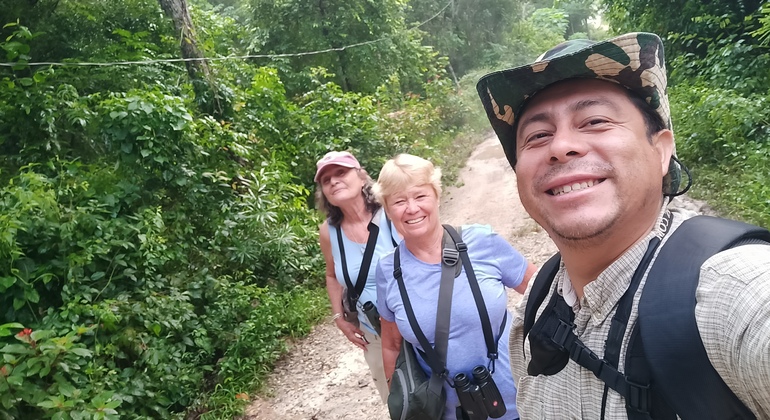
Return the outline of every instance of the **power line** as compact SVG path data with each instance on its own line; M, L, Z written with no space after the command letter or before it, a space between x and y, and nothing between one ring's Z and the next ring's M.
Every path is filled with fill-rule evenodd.
M50 62L14 63L0 63L0 67L9 67L24 66L35 67L39 66L86 67L104 67L128 65L145 65L163 63L173 63L197 61L214 61L237 60L263 58L281 58L298 57L323 54L328 52L343 51L350 48L354 48L384 41L393 38L394 35L388 35L375 40L360 42L340 47L330 48L322 50L292 53L270 54L233 55L224 57L194 58L153 59L147 60L102 62ZM443 8L430 18L407 30L405 32L411 31L420 27L431 21L440 15L452 4L453 0L450 0Z

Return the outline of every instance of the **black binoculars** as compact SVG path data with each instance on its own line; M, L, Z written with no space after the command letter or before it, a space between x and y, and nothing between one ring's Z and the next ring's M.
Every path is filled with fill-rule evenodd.
M376 307L372 301L368 301L363 304L363 311L369 322L376 331L377 335L381 335L381 326L379 313Z
M502 397L488 369L482 365L478 365L472 371L472 379L463 373L456 374L454 378L454 383L461 407L467 420L483 420L488 418L498 418L504 415L507 410Z

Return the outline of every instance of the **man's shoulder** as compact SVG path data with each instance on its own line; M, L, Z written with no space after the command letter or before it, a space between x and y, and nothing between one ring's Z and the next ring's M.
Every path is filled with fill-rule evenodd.
M720 252L705 261L701 268L701 278L710 274L722 277L733 277L744 282L752 280L758 277L763 276L770 278L770 243L747 243Z

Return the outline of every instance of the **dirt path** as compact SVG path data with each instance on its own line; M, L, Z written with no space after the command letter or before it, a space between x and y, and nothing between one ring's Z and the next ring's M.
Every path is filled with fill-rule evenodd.
M268 383L269 396L259 397L248 407L244 419L253 420L388 420L387 408L382 404L372 383L361 351L348 342L335 326L327 322L319 325L305 338L295 344L288 355L279 361ZM557 250L544 231L526 214L519 201L515 183L515 174L509 166L496 137L492 135L476 147L459 177L459 186L444 189L440 211L443 222L452 224L475 223L489 224L537 266L541 264ZM679 201L678 205L709 213L709 209L700 202L686 199ZM509 306L513 306L519 299L516 292L509 291Z

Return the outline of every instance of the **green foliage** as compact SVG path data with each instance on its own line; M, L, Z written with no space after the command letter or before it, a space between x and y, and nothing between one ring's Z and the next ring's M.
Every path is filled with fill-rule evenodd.
M228 387L219 387L208 398L207 405L218 408L207 413L202 418L223 418L227 410L236 410L243 407L244 401L238 398L238 394L251 392L255 385L259 387L274 362L286 349L285 336L298 337L309 332L310 324L319 320L328 313L328 299L322 289L294 289L282 295L271 294L268 290L251 285L226 281L221 281L215 286L222 299L210 309L207 328L216 334L216 339L231 343L219 361L218 382L228 384Z
M744 94L750 94L759 90L764 90L770 80L770 76L762 67L770 63L770 50L766 47L761 46L746 33L749 20L734 24L729 18L723 17L704 16L695 19L695 21L713 28L710 32L723 31L714 38L710 38L696 35L672 34L670 39L675 43L694 46L698 50L705 51L705 54L687 53L675 57L670 61L674 70L672 74L673 84L682 79L699 80L714 86L728 87Z
M510 52L501 64L506 67L514 67L532 62L541 54L556 45L564 41L569 23L569 15L562 9L542 8L536 10L526 19L513 26L510 36L511 40Z
M602 0L603 4L607 10L604 16L616 32L624 32L643 31L657 33L663 37L671 33L698 34L702 36L711 36L715 35L693 19L699 16L728 16L739 21L757 11L763 2L759 0L723 0L706 2L694 0Z
M119 419L117 408L123 403L114 391L103 391L93 384L77 381L81 371L87 368L94 353L79 342L82 335L91 333L91 328L79 327L61 336L51 330L32 330L26 327L14 336L15 342L6 343L0 350L3 356L3 361L0 367L0 413L15 415L25 418L42 417L57 419ZM1 326L2 335L8 336L11 328L22 328L21 324L14 323Z
M303 1L291 0L251 0L248 4L251 24L257 29L261 45L254 46L260 53L267 54L297 53L333 49L329 53L298 56L271 63L281 68L281 77L286 80L288 91L292 93L303 93L311 89L312 77L305 69L320 67L328 69L335 83L345 91L371 93L391 75L397 73L404 81L417 76L408 89L419 88L419 78L422 68L431 59L430 50L421 46L418 32L406 32L403 15L405 4L404 0L364 1L330 0L309 4ZM353 48L346 47L354 44L363 44Z
M770 225L770 192L766 168L770 153L767 140L770 136L770 115L767 111L769 75L766 70L770 57L764 37L767 32L767 3L756 0L699 2L689 0L673 1L649 1L621 0L603 2L608 8L607 17L612 27L620 31L640 30L656 32L664 38L670 78L670 96L679 155L692 170L696 183L692 194L706 198L724 214L767 226Z
M589 31L588 19L595 15L597 11L596 2L595 0L556 0L554 3L554 7L560 8L566 12L568 16L569 26L566 34L567 38L572 38L572 35L579 33L588 33ZM587 39L587 35L583 37Z
M256 389L285 347L285 338L300 336L329 309L323 286L323 262L317 241L318 215L308 206L316 160L329 150L352 150L375 176L383 160L400 151L411 151L444 163L440 157L465 119L465 107L454 100L454 85L444 72L447 60L420 43L419 32L394 32L382 52L365 52L347 67L366 74L359 79L372 94L341 88L338 75L323 69L287 74L287 68L264 68L247 61L213 61L216 86L233 104L222 121L201 114L182 65L161 63L136 66L31 68L27 63L43 59L86 61L141 60L176 56L175 36L154 1L132 0L110 8L111 2L40 1L35 4L14 1L12 11L23 19L4 28L0 54L16 67L0 67L0 252L7 264L0 268L0 351L4 356L0 378L0 418L180 418L184 417L232 418L243 408L243 395ZM204 51L213 56L241 53L260 42L254 29L201 3L193 15ZM403 24L371 15L367 24L383 33ZM304 80L300 90L286 89L287 81ZM384 64L384 73L362 70ZM365 6L362 16L381 9Z
M767 226L770 225L770 187L770 179L765 169L770 157L770 114L767 95L757 95L743 96L734 90L718 89L704 85L680 86L671 91L674 125L677 134L679 155L686 164L693 166L696 182L696 191L708 192L709 196L724 213Z
M515 0L455 0L446 9L447 2L442 0L410 0L407 15L407 22L414 25L429 21L421 27L427 34L424 42L435 47L444 55L448 56L456 73L461 76L475 67L496 64L499 59L500 47L505 45L505 35L513 23L521 18L521 6Z

